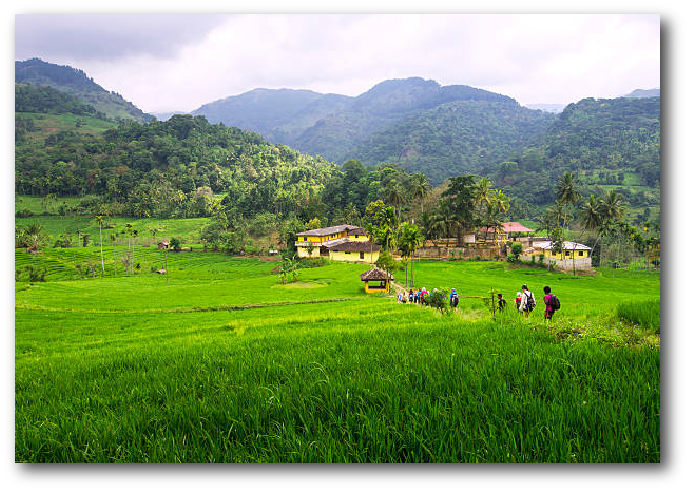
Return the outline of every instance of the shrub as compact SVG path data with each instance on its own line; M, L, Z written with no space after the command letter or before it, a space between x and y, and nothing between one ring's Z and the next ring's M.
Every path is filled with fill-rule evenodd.
M517 256L517 257L521 255L523 251L523 245L519 242L513 242L511 246L511 252L513 256Z
M428 305L437 309L442 314L448 313L448 303L447 299L448 295L447 292L441 289L438 289L428 294L427 301Z
M542 265L544 264L544 260L545 256L542 252L539 256L538 262L541 266Z
M384 270L389 271L395 271L402 270L403 267L399 261L394 260L394 259L390 253L384 251L381 251L379 258L376 262L376 266Z
M29 209L22 209L17 211L15 216L18 218L25 218L32 217L34 216L34 212Z

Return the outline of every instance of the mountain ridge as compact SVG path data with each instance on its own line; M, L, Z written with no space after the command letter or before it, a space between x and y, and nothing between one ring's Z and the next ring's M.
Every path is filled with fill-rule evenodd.
M46 86L74 96L79 100L94 107L95 109L116 120L131 119L140 122L152 122L156 117L144 112L132 103L125 100L121 95L114 91L108 91L98 84L82 70L70 66L53 64L35 57L24 61L15 61L15 83L21 83L36 86Z

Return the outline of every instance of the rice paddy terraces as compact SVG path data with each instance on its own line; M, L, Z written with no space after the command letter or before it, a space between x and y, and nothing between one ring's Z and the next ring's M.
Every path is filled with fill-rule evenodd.
M539 269L507 267L504 262L424 262L414 267L417 287L458 288L462 296L484 296L491 286L505 293L508 302L523 282L536 291L547 283L562 300L562 308L548 326L542 319L542 301L528 322L511 308L494 319L482 299L461 299L459 314L441 315L433 309L401 304L383 295L365 295L359 276L367 265L336 263L300 270L297 283L282 285L274 271L277 263L194 251L168 254L169 278L149 272L164 260L164 253L153 248L135 248L135 261L142 261L141 273L80 279L58 272L48 274L45 282L18 282L15 297L15 459L34 462L656 462L660 460L659 334L654 329L619 318L616 306L632 298L659 299L659 274L620 272L577 278ZM99 248L52 250L33 256L17 250L16 259L35 266L58 264L67 272L80 261L100 259ZM399 284L405 273L395 273Z

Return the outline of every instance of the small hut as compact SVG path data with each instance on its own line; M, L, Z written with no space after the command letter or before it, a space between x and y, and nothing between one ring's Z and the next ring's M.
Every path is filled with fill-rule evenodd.
M395 278L378 267L374 267L360 275L361 280L365 282L365 289L366 293L372 293L389 292L389 282ZM369 284L370 281L377 282L377 284Z

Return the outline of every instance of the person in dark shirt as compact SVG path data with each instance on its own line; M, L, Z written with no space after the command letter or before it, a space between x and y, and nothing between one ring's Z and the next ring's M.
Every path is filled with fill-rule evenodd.
M502 313L506 304L506 300L504 298L503 300L502 294L498 294L498 310Z

